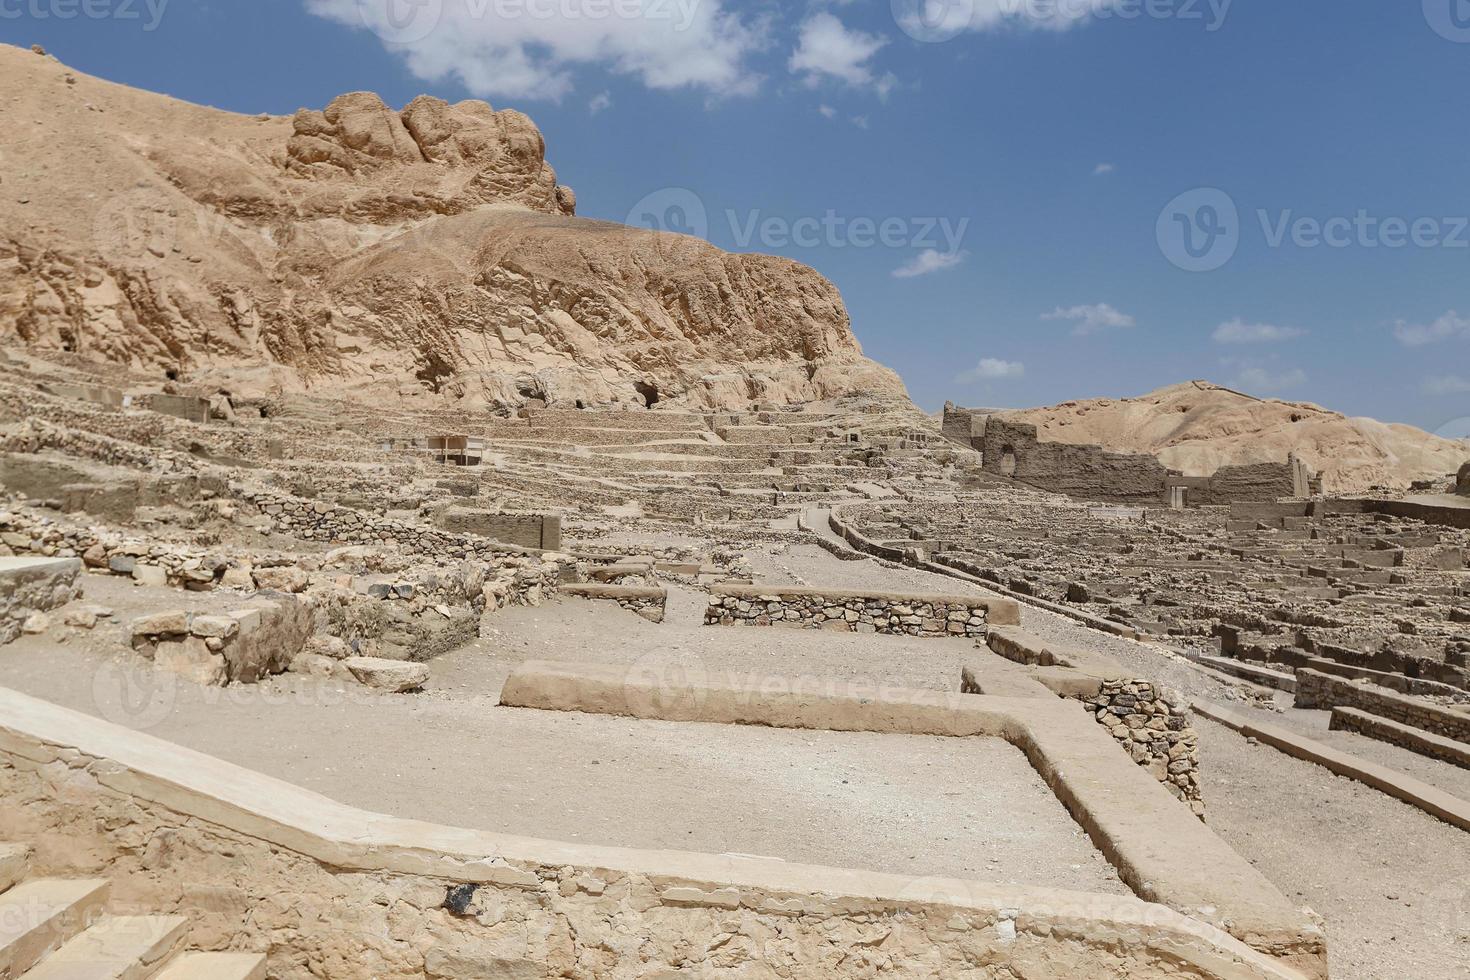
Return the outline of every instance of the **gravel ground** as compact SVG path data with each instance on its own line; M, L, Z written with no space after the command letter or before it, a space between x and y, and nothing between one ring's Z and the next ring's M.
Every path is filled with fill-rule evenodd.
M1211 827L1288 895L1326 918L1333 980L1446 980L1470 978L1470 836L1412 807L1367 787L1261 745L1252 746L1238 733L1204 719L1198 719L1203 787Z

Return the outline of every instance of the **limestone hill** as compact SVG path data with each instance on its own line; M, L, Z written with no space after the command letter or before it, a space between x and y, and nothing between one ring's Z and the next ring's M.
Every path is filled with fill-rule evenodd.
M1206 476L1222 466L1285 460L1287 452L1296 452L1311 468L1322 474L1328 492L1354 492L1377 486L1405 489L1416 479L1441 479L1456 472L1469 454L1463 442L1440 438L1408 425L1383 423L1370 418L1351 418L1310 403L1260 399L1204 381L1190 381L1134 398L1069 401L1053 406L1005 413L1008 417L1036 425L1042 441L1095 444L1115 451L1153 453L1166 465L1192 476Z
M249 396L292 392L345 393L378 404L453 404L463 407L681 402L711 408L818 400L857 392L906 399L897 375L863 357L837 289L808 267L770 256L725 253L698 239L575 218L575 195L557 182L537 126L520 112L421 96L399 113L370 93L352 93L293 117L236 115L74 73L50 56L0 44L0 123L6 134L0 192L0 341L60 359L122 367Z

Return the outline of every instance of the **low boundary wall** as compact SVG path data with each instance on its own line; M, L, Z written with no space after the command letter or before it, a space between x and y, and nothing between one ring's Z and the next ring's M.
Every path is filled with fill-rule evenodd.
M515 668L502 689L502 706L629 716L636 718L835 731L858 731L955 737L1001 737L1021 749L1039 774L1138 896L1202 918L1262 952L1278 957L1311 976L1326 977L1326 940L1319 926L1143 771L1076 707L1058 700L973 695L892 688L850 696L800 691L790 678L712 675L700 684L616 666L526 662Z
M1418 754L1440 759L1463 768L1470 768L1470 745L1352 708L1333 707L1330 720L1330 730L1349 731L1405 748Z
M559 594L588 599L613 601L624 609L631 611L654 623L662 623L665 617L668 591L662 587L595 584L562 584L558 590Z
M613 980L685 972L773 971L795 980L868 977L881 968L900 976L955 976L972 971L977 958L1013 974L1301 980L1304 975L1208 924L1134 898L933 878L918 879L748 857L594 847L463 830L361 811L261 774L0 688L0 827L36 846L31 868L38 874L107 874L119 901L188 912L204 949L241 944L269 950L271 976L298 978L325 974L337 980L412 980L498 976L598 976Z
M1019 624L1019 607L1013 600L933 594L898 594L876 591L723 585L711 588L704 625L786 625L847 631L931 637L983 637L989 624Z
M1470 715L1449 710L1415 698L1372 685L1365 685L1306 668L1298 670L1294 704L1298 708L1329 710L1338 707L1355 708L1374 715L1462 742L1470 743Z

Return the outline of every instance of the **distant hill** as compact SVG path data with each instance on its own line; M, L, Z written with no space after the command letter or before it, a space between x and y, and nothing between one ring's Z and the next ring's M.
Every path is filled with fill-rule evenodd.
M1352 418L1310 403L1261 399L1205 381L1190 381L1132 398L1071 401L1048 407L1005 412L1004 416L1035 424L1043 441L1096 444L1113 450L1156 454L1165 465L1191 475L1208 475L1221 466L1280 460L1293 451L1322 476L1328 492L1355 492L1378 486L1405 489L1415 480L1438 479L1455 474L1470 456L1465 442L1441 438L1408 425L1383 423L1370 418Z

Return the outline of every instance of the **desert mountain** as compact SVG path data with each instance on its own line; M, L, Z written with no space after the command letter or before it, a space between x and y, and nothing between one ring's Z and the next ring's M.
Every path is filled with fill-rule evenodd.
M348 393L376 401L517 407L530 401L590 405L674 400L705 408L816 400L861 392L907 399L897 375L862 356L837 289L810 268L781 258L724 252L698 239L576 218L574 193L557 182L540 131L526 115L475 101L451 104L423 95L398 112L370 93L352 93L292 117L238 115L120 86L71 71L50 56L0 44L0 127L0 343L247 394L274 390Z
M1293 451L1322 476L1327 492L1355 492L1378 486L1406 489L1414 480L1440 478L1456 472L1470 454L1464 442L1440 438L1408 425L1383 423L1370 418L1351 418L1310 403L1260 399L1201 380L1166 387L1135 398L1068 401L1055 406L1003 413L1008 417L1035 425L1043 441L1095 444L1117 451L1156 454L1165 465L1191 476L1206 476L1222 466L1281 460Z

